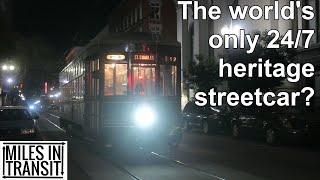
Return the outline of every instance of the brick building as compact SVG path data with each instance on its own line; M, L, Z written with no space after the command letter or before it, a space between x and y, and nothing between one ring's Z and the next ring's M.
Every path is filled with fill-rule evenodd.
M111 32L148 32L153 34L163 40L177 40L176 21L176 8L175 4L173 0L124 0L111 12L108 18L108 30Z

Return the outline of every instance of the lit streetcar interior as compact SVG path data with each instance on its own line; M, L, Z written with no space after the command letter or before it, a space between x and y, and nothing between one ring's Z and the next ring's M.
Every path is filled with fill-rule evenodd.
M125 96L129 95L134 96L177 96L177 64L173 63L169 64L161 63L156 63L155 55L146 55L140 54L133 56L132 63L128 63L129 59L127 55L125 60L119 62L114 62L110 60L107 61L104 66L104 96ZM176 57L171 57L172 61L176 59Z

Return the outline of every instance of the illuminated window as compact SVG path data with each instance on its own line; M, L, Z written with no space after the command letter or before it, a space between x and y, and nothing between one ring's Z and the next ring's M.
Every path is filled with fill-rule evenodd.
M106 64L105 67L105 73L104 90L104 94L107 96L113 95L114 93L114 72L115 64Z
M118 95L126 95L127 93L127 82L128 84L127 75L127 65L125 64L117 64L116 67L116 75L115 80L116 78L115 90L115 94Z
M167 96L174 96L176 95L176 91L177 73L177 68L176 66L166 65L161 65L160 68L160 95Z
M105 69L104 92L105 96L120 95L126 95L127 93L127 82L128 84L127 75L127 64L107 64L105 65Z
M143 96L148 96L155 95L155 68L153 67L147 66L149 67L138 66L140 67L133 67L133 89L134 95Z

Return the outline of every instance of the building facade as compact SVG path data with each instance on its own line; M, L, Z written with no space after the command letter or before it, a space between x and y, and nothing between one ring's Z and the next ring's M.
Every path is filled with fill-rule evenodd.
M173 0L124 0L112 11L108 18L108 30L111 32L146 32L154 34L156 38L160 38L163 40L169 40L176 41L177 37L176 24L176 9L175 4Z
M302 63L308 63L306 62L312 63L315 67L315 76L311 78L306 79L306 78L301 81L300 83L300 87L309 86L307 87L311 87L314 89L315 93L311 101L311 111L319 112L320 110L320 1L318 0L304 0L303 2L313 7L314 8L315 16L311 21L305 21L300 18L299 18L297 23L299 29L310 29L315 30L315 35L312 37L311 42L311 47L307 49L302 49L304 48L299 49L298 52L297 60Z
M275 5L276 0L249 0L198 0L199 4L208 8L215 5L220 7L222 13L220 18L217 20L193 20L193 10L192 6L189 6L188 11L188 20L182 20L182 5L177 6L177 38L182 47L181 53L182 61L182 69L186 75L188 72L188 65L190 61L194 61L198 55L219 57L223 57L225 54L225 49L212 49L208 44L209 37L214 34L222 34L223 28L231 28L235 27L245 29L246 33L257 31L262 31L273 29L277 29L282 36L289 30L293 30L293 38L297 33L298 29L314 29L315 33L311 40L311 47L308 49L299 48L298 51L297 61L304 62L312 62L316 68L317 74L313 79L302 80L298 85L285 82L285 86L291 88L296 88L308 85L313 87L316 93L313 101L319 101L320 95L320 79L319 77L320 73L319 69L320 57L320 10L319 0L301 0L302 5L309 5L313 7L315 16L313 20L307 21L302 19L302 15L301 8L296 11L294 20L285 20L280 17L279 20L275 20L271 16L269 20L253 20L249 18L242 20L232 20L230 16L228 6L245 6L243 5L253 6L257 5L261 7L268 5ZM187 81L182 75L183 89L183 105L193 96L193 91L189 89ZM282 0L277 2L280 7L290 4L290 0ZM301 47L306 40L304 36L299 42ZM317 103L314 103L314 108L316 108Z

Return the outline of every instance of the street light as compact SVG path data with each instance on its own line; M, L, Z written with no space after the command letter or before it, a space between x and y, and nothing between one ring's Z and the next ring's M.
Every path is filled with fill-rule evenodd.
M14 71L15 70L15 66L13 65L3 65L2 68L3 71Z
M7 69L8 71L8 66L7 65L3 65L2 68L2 70L6 71Z
M240 33L241 27L238 25L230 25L230 27L226 26L224 26L221 30L221 34L224 35L229 34L233 34L238 36Z
M226 26L224 26L221 30L221 34L224 35L229 33L229 28Z
M240 33L241 27L238 25L233 25L231 29L231 32L236 35L240 35Z
M10 64L9 69L10 71L14 71L15 70L15 66L11 65Z

